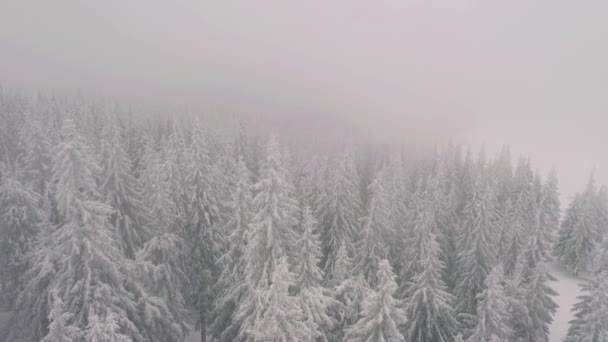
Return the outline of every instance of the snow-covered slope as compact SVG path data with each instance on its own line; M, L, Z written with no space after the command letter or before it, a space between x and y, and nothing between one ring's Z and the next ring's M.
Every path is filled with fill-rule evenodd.
M553 274L558 280L550 285L560 294L555 300L560 306L554 318L554 321L550 329L549 342L561 342L563 338L566 334L568 329L568 323L573 317L571 310L573 306L577 301L577 297L580 293L580 283L584 281L584 278L580 277L575 277L568 273L562 266L557 263L551 263L549 266Z

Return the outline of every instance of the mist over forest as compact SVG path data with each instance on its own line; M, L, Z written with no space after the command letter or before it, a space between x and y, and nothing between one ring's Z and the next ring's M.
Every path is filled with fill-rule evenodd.
M289 342L293 341L336 342L608 342L608 139L606 3L553 0L495 2L481 1L286 1L242 2L131 0L33 2L0 0L0 342Z

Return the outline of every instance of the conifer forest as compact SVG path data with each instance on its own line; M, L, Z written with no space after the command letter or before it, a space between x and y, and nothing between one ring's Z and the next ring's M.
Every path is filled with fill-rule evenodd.
M512 155L508 146L495 155L467 145L445 143L431 148L350 140L326 149L293 140L279 132L252 127L248 120L223 120L193 113L148 115L128 110L105 100L40 94L36 96L4 89L0 91L0 310L7 319L0 333L0 341L91 342L172 342L187 341L232 342L346 341L365 342L547 342L559 303L554 268L560 267L573 276L584 276L581 295L577 298L564 342L608 342L608 189L592 176L569 202L562 204L558 174L537 172L532 158Z

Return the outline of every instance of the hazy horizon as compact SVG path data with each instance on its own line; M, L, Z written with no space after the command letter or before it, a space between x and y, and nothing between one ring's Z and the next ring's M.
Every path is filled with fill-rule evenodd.
M290 125L331 134L340 126L347 126L372 139L425 141L431 143L452 141L483 145L492 153L504 145L510 145L515 159L520 153L531 157L534 167L545 173L554 167L559 173L563 199L581 190L594 168L599 183L608 183L608 154L602 150L608 143L604 130L608 126L607 44L601 44L608 31L603 15L608 9L608 4L587 2L586 7L568 1L506 2L467 1L447 4L440 1L318 2L287 3L279 1L218 3L189 0L170 3L161 1L93 2L62 1L49 3L7 1L0 4L0 82L6 88L67 94L80 92L86 96L101 96L142 108L186 108L276 119L281 118Z

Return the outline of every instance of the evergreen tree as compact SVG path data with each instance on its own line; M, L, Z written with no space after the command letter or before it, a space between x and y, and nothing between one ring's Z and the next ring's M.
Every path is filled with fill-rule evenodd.
M548 341L549 326L553 320L553 316L557 310L558 306L552 297L557 296L557 292L550 287L548 282L555 280L548 271L543 262L537 264L533 270L525 287L525 296L524 300L528 310L528 326L525 332L527 336L520 338L521 341L534 342Z
M148 209L144 204L141 191L141 185L132 173L132 163L122 145L119 129L115 123L110 141L105 146L105 157L102 161L102 169L103 178L101 189L102 194L105 198L106 202L112 209L110 220L112 224L119 233L122 248L127 258L134 259L136 253L151 236L149 229Z
M385 259L379 262L379 268L377 276L378 282L377 290L372 292L363 303L362 311L359 320L346 331L345 341L379 342L384 341L405 341L403 335L399 332L399 328L406 323L407 319L404 311L400 306L401 303L394 297L397 287L394 274L388 260Z
M178 220L181 228L179 233L185 241L188 264L185 269L189 279L190 288L188 301L193 305L198 315L196 322L196 329L201 331L201 340L205 341L207 334L207 320L213 303L212 299L213 289L219 277L218 261L221 255L225 237L221 228L222 221L218 193L218 184L212 172L212 167L199 121L195 121L191 144L188 151L188 158L189 162L186 168L186 176L185 180L188 187L181 189L178 182L176 186L180 195L178 199ZM171 140L179 146L181 139L174 130Z
M565 216L559 231L558 239L554 247L554 253L566 268L571 271L575 275L582 271L586 271L590 269L597 245L601 238L600 228L598 228L598 223L597 212L594 207L594 200L597 192L593 178L589 182L585 191L581 194L577 194L566 211Z
M71 318L70 314L65 312L65 307L61 299L54 296L55 297L52 304L52 308L50 311L48 318L50 322L48 334L43 338L42 342L72 342L78 339L82 335L82 331L68 324L68 322Z
M502 283L503 274L502 267L500 266L494 268L488 276L485 282L486 289L478 296L477 319L477 323L466 342L510 341L512 330L509 324L509 314L507 304L507 300Z
M331 307L335 307L338 303L335 299L328 295L327 290L321 286L323 278L323 273L319 266L320 259L322 255L320 243L318 234L315 232L317 223L308 207L305 207L303 215L303 224L302 222L303 233L298 242L297 247L298 252L294 287L298 293L299 304L302 309L305 321L314 337L317 341L328 341L331 331L334 327L335 323L335 319L328 314Z
M570 326L567 335L563 341L568 342L605 342L608 335L608 322L605 317L608 317L608 272L602 272L595 277L589 282L582 285L583 295L579 296L579 302L574 306L573 310L575 318L570 322Z
M229 215L230 219L225 229L228 236L229 249L219 260L222 270L217 285L218 296L213 313L214 320L211 326L212 333L222 341L230 341L235 338L236 333L228 329L231 318L236 308L236 304L240 302L246 288L246 284L243 278L246 270L246 261L244 256L247 248L248 226L252 216L252 205L250 175L244 160L240 158L237 166L236 175L237 181L229 207Z
M433 232L425 229L423 237L420 242L421 256L420 263L423 270L413 278L413 282L409 289L410 295L407 301L406 309L408 320L406 327L406 334L407 340L425 342L451 342L457 330L458 324L455 318L455 312L452 306L455 299L448 291L442 278L442 272L445 266L440 259L439 245Z
M96 316L102 319L113 317L118 327L117 336L142 339L140 328L133 321L139 312L134 312L138 306L133 297L124 286L126 275L123 266L127 262L118 249L116 237L107 219L112 210L100 201L101 196L97 192L93 176L97 166L90 159L87 147L79 136L73 123L68 120L63 131L64 140L55 149L53 176L55 184L61 223L56 229L45 234L33 256L32 267L28 272L28 282L18 300L17 317L29 317L29 330L35 339L41 339L48 334L48 326L47 313L49 293L54 293L65 305L65 314L70 315L67 324L81 330L85 330ZM61 315L53 317L69 317Z
M0 302L6 304L9 308L13 306L13 302L21 289L21 283L29 265L28 255L32 248L41 229L45 229L48 225L46 214L39 206L41 196L23 183L19 178L19 172L5 173L0 184L0 223L0 260L0 283L2 291L0 293Z
M463 226L459 242L460 256L459 266L460 278L456 290L459 303L457 307L458 312L469 314L474 314L478 304L477 295L484 289L484 282L491 270L495 262L495 254L492 250L496 247L497 233L495 229L496 215L495 204L492 190L483 179L478 179L471 200L465 208Z
M294 228L297 224L295 217L297 210L297 203L292 197L291 186L288 182L287 171L283 168L277 143L272 137L268 144L266 161L260 181L254 185L254 189L257 193L253 201L254 215L250 223L247 238L248 243L245 254L246 266L245 271L246 289L238 305L229 329L240 332L236 340L249 340L253 338L250 331L256 324L264 311L264 307L261 303L261 294L266 292L271 285L274 272L281 258L287 256L295 245L296 237Z
M311 332L303 320L302 311L295 297L289 295L289 287L293 280L292 275L289 271L286 257L281 257L273 271L271 283L259 293L259 299L261 303L260 314L253 323L252 327L247 332L248 340L258 342L313 341Z
M391 235L392 229L389 219L390 215L390 209L388 201L388 195L383 185L384 179L384 168L378 172L378 173L369 187L371 197L367 216L363 220L363 226L358 243L358 258L356 266L356 270L364 275L369 283L373 285L377 283L376 275L377 275L380 260L388 256L387 244L386 242Z
M156 339L164 341L181 341L186 337L189 330L186 324L188 314L182 294L182 290L187 281L187 277L184 271L182 251L184 247L183 240L173 233L160 233L147 241L137 253L136 258L136 269L137 279L148 293L162 300L164 310L163 315L164 325L158 329L154 329L154 335Z
M347 154L341 159L337 161L335 167L329 171L329 182L325 190L317 189L326 195L322 200L321 211L320 216L323 229L322 234L324 243L323 248L325 257L323 263L328 281L333 278L336 259L340 246L344 243L348 248L352 248L357 237L361 207L359 189L359 178L351 155Z

